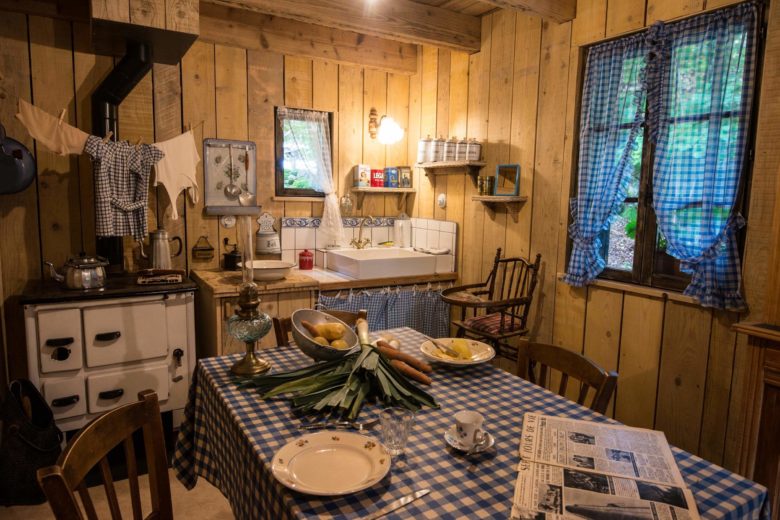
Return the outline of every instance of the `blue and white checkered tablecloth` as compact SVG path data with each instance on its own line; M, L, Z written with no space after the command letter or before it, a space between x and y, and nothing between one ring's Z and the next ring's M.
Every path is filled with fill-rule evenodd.
M360 518L417 489L428 486L432 493L392 513L385 518L446 519L508 518L517 474L518 448L525 411L604 422L612 420L488 364L458 369L436 368L430 390L442 408L420 410L404 458L395 461L388 477L371 489L344 497L324 498L307 496L288 490L275 480L270 470L274 453L291 440L302 435L285 399L262 401L254 391L238 390L232 382L229 369L239 355L200 359L193 380L173 463L178 478L190 489L202 475L227 497L238 519ZM672 449L687 485L692 489L702 518L770 518L766 488L677 448ZM443 432L453 423L453 414L460 409L476 409L486 417L485 428L496 438L495 448L469 461L446 445ZM311 364L294 346L264 350L262 355L272 362L274 371L287 370ZM424 338L410 328L391 329L402 342L403 349L414 354ZM372 417L379 408L368 406L361 413L361 421Z

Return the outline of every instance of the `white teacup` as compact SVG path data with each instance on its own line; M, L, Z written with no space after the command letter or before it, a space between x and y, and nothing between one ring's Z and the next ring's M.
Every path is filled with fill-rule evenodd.
M482 428L484 418L480 413L472 411L460 411L455 414L457 442L466 449L471 449L475 445L482 444L485 439L485 433Z

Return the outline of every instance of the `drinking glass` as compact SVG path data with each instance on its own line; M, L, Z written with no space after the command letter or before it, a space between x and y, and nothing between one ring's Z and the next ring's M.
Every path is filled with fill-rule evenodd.
M393 456L399 455L403 454L410 433L414 422L414 412L401 408L387 408L380 413L380 420L382 427L382 439L386 449Z

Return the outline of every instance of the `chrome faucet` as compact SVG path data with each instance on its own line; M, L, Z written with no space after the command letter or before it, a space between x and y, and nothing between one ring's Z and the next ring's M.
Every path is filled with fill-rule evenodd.
M372 221L374 217L370 216L362 218L359 227L359 234L358 239L354 238L350 241L350 245L354 246L357 249L364 249L366 246L371 244L371 239L362 237L364 223L368 220Z

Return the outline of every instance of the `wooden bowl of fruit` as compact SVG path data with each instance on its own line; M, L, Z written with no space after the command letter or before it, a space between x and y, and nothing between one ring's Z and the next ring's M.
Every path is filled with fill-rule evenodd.
M291 318L293 339L302 352L308 356L318 361L326 361L340 358L359 347L359 341L355 332L342 321L326 313L310 309L300 309L293 312Z

